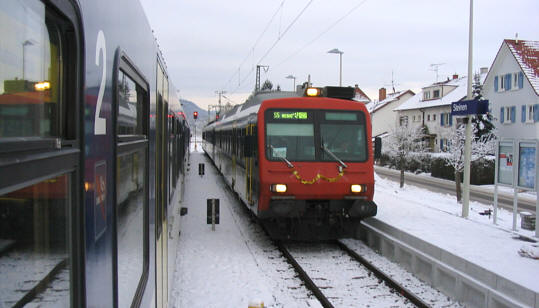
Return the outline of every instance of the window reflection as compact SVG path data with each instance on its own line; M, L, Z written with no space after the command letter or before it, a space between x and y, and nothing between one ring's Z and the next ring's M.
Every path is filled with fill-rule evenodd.
M60 65L59 32L57 26L47 16L44 4L35 0L12 0L0 2L0 29L4 29L0 43L0 137L26 137L30 136L47 137L58 135L58 125L60 82Z
M70 305L70 286L69 282L70 270L68 236L67 238L69 191L69 175L62 175L22 189L0 196L0 307L11 307L17 305L23 306L29 303L37 307L65 307Z
M145 198L145 177L144 177L146 157L145 148L135 152L119 156L117 160L117 225L118 271L119 307L129 307L132 301L143 272L144 258L144 210L146 201Z
M142 134L143 129L142 125L143 121L142 116L142 108L144 100L144 91L128 76L120 69L118 79L118 95L119 99L118 122L118 134L123 135L138 135Z

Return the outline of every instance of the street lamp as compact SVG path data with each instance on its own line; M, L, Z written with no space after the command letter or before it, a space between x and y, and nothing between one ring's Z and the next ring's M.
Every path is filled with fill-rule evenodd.
M340 69L339 78L339 86L342 86L342 55L344 52L339 50L336 48L333 49L327 52L330 53L335 54L339 54L340 62L339 60L340 66L339 64Z
M292 75L287 75L289 76L284 77L288 79L293 79L293 91L296 91L296 87L295 83L296 77Z
M22 44L22 79L25 80L25 47L27 46L31 46L35 44L30 40L25 40Z

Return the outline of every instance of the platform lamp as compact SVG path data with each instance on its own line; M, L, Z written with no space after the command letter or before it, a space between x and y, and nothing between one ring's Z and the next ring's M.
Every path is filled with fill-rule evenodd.
M330 53L335 54L339 54L339 69L339 86L342 86L342 54L345 52L338 50L340 49L335 48L327 52Z
M293 91L296 91L296 84L295 86L296 77L292 75L287 75L289 76L284 77L288 79L293 79Z

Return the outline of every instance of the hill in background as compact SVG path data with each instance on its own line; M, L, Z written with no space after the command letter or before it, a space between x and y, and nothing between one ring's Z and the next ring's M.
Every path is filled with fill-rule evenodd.
M193 118L193 112L198 111L198 119L196 120L197 130L197 135L200 135L203 127L208 121L208 111L201 108L193 102L185 99L180 99L183 109L186 115L187 120L191 128L191 132L194 133L194 127L195 121Z

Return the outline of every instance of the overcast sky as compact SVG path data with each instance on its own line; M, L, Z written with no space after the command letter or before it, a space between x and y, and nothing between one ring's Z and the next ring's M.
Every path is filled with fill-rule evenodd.
M392 76L397 90L411 89L415 92L437 80L433 64L438 64L438 82L455 73L462 75L467 74L469 0L263 0L233 0L229 1L205 0L141 0L167 64L170 78L179 90L181 97L192 101L204 108L209 104L217 104L217 91L226 91L225 95L234 104L243 103L255 86L255 65L269 65L269 70L261 73L261 81L268 79L285 90L292 90L293 80L284 77L294 75L297 83L305 82L310 73L314 86L339 85L339 55L326 53L335 47L342 51L342 86L359 85L371 99L378 99L378 88L385 87L391 92ZM539 40L539 0L474 0L473 68L490 66L503 40L507 38L514 39L517 32L520 40Z

